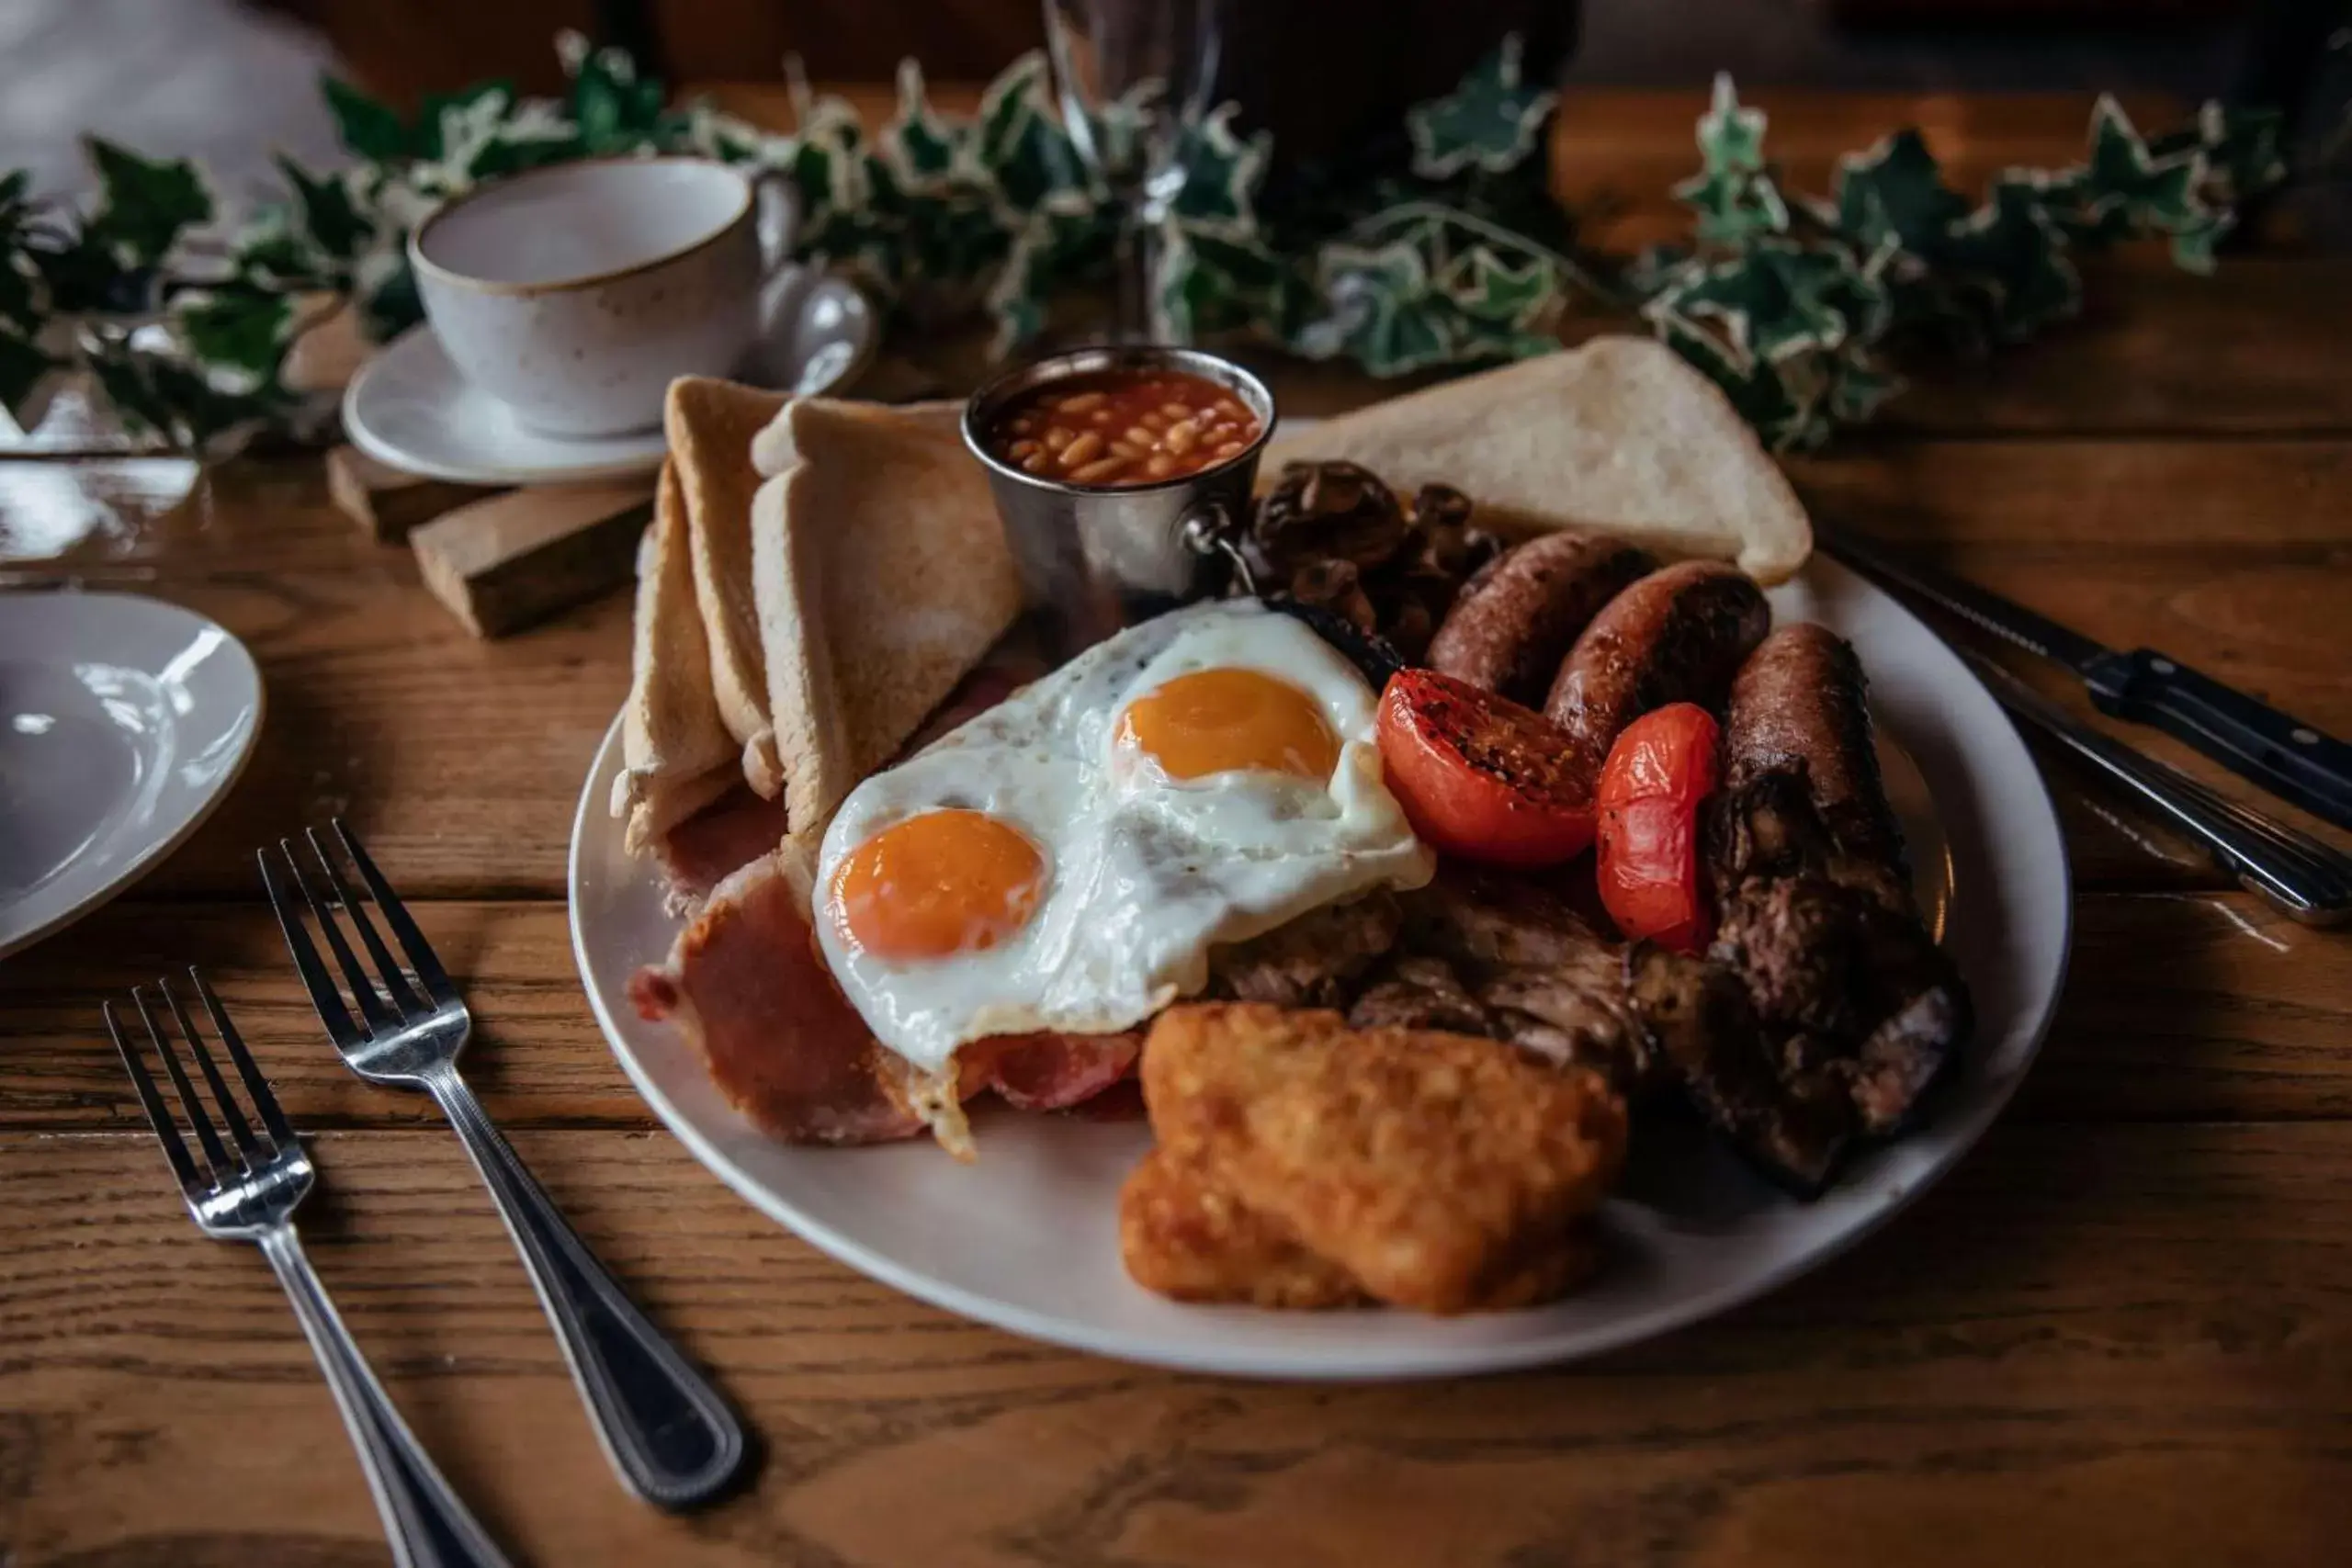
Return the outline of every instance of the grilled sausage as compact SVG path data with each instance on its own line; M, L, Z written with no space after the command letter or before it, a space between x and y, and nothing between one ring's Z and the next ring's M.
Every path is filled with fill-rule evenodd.
M1753 1008L1785 1064L1807 1063L1847 1093L1861 1134L1883 1137L1906 1123L1971 1029L1967 987L1920 918L1905 869L1901 832L1880 777L1860 663L1849 645L1818 626L1794 624L1767 637L1733 682L1724 737L1725 777L1710 848L1722 915L1713 956L1741 973Z
M1851 645L1817 624L1782 626L1762 640L1733 682L1724 736L1724 798L1747 815L1786 815L1767 782L1779 775L1800 781L1811 815L1830 840L1817 851L1903 877L1901 833L1883 787L1866 705L1866 681ZM1809 847L1792 841L1795 826L1759 822L1726 848L1738 858L1722 868L1731 878L1783 866Z
M1653 557L1623 540L1600 535L1555 532L1520 545L1482 567L1463 587L1427 649L1430 667L1532 707L1541 705L1561 661L1584 628L1610 601L1656 566Z
M1545 702L1546 714L1571 735L1580 760L1595 778L1618 734L1636 716L1666 704L1686 700L1713 706L1770 626L1770 610L1755 582L1732 566L1713 561L1686 561L1652 573L1620 592L1586 627L1561 665Z

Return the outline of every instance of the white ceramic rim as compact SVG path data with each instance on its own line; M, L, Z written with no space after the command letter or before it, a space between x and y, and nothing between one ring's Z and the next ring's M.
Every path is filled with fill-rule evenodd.
M26 950L108 904L134 886L205 824L234 788L250 761L267 717L267 690L251 651L242 640L211 619L178 604L137 594L99 591L66 590L37 595L48 602L72 598L131 603L142 606L141 614L160 610L187 617L198 628L221 632L223 648L233 650L253 690L253 723L229 765L175 828L146 846L123 863L108 880L34 927L0 941L0 960Z
M624 1070L662 1122L700 1162L758 1210L834 1258L931 1305L1034 1339L1125 1360L1194 1372L1306 1381L1395 1381L1519 1370L1582 1359L1673 1331L1763 1296L1842 1254L1887 1224L1954 1168L2000 1113L2037 1058L2064 990L2075 929L2071 869L2047 784L2011 722L1951 650L1896 599L1818 555L1803 576L1813 585L1862 589L1936 646L1935 686L1947 700L1978 707L1975 729L1993 720L2008 744L1999 761L1976 757L1984 771L2017 775L2022 794L2036 807L2031 821L1999 824L2007 838L2031 837L2039 842L2010 859L2045 867L2051 880L2033 892L2056 903L2057 953L2043 992L2003 1023L2004 1039L1993 1042L1983 1020L1971 1046L1980 1060L1997 1046L2016 1059L2004 1078L1980 1088L1967 1061L1938 1116L1897 1148L1932 1145L1932 1162L1818 1244L1790 1249L1747 1275L1599 1324L1504 1342L1399 1345L1319 1356L1286 1344L1228 1344L1210 1352L975 1294L869 1247L855 1235L816 1220L735 1164L668 1099L635 1055L598 989L580 916L583 846L591 830L614 830L601 783L621 731L617 716L593 761L575 818L569 863L569 917L574 958L593 1011ZM1978 846L1980 874L1995 877L2001 860ZM2015 884L1992 899L1996 908L2030 891ZM1975 1098L1957 1104L1965 1086Z
M718 243L753 214L756 186L752 176L719 160L691 154L628 155L616 154L542 165L490 180L445 199L411 230L406 247L412 267L445 284L480 293L515 297L529 297L583 289L657 269ZM470 205L543 179L594 165L689 164L723 174L740 187L736 209L709 231L655 255L623 266L559 278L518 282L492 279L455 270L427 256L424 246L431 231L444 219Z

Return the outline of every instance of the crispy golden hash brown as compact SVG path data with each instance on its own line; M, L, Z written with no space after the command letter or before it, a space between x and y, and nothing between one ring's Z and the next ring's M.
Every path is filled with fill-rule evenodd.
M1205 1172L1156 1148L1147 1154L1123 1186L1120 1206L1120 1236L1123 1259L1131 1277L1147 1288L1183 1302L1248 1302L1265 1308L1319 1309L1362 1304L1369 1299L1346 1270L1307 1250L1277 1224L1208 1184Z
M1571 1269L1560 1242L1597 1204L1622 1166L1626 1136L1625 1106L1597 1074L1541 1064L1496 1041L1432 1032L1349 1029L1339 1013L1240 1002L1179 1006L1159 1015L1146 1043L1142 1071L1145 1097L1160 1146L1386 1302L1440 1314L1470 1310L1518 1292L1532 1299L1546 1269Z

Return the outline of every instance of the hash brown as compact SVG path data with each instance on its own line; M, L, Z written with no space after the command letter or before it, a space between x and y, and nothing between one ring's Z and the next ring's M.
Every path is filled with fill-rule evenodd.
M1389 1303L1435 1313L1465 1312L1509 1295L1515 1274L1543 1275L1537 1264L1596 1206L1622 1167L1628 1126L1624 1103L1596 1073L1541 1064L1494 1040L1408 1029L1351 1030L1339 1013L1246 1002L1175 1006L1159 1016L1147 1041L1142 1066L1143 1090L1159 1142L1172 1160L1207 1171L1214 1184ZM1532 1277L1517 1290L1532 1298L1545 1281Z

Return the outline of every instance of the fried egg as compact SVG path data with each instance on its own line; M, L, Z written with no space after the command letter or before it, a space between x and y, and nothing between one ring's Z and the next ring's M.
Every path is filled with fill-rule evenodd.
M1247 600L1191 605L1122 632L854 790L831 822L819 855L813 925L833 976L878 1039L925 1075L940 1076L962 1043L989 1035L1041 1031L1094 1033L1126 1030L1208 983L1210 951L1380 886L1418 887L1435 869L1384 783L1374 732L1376 696L1349 660L1294 618Z

